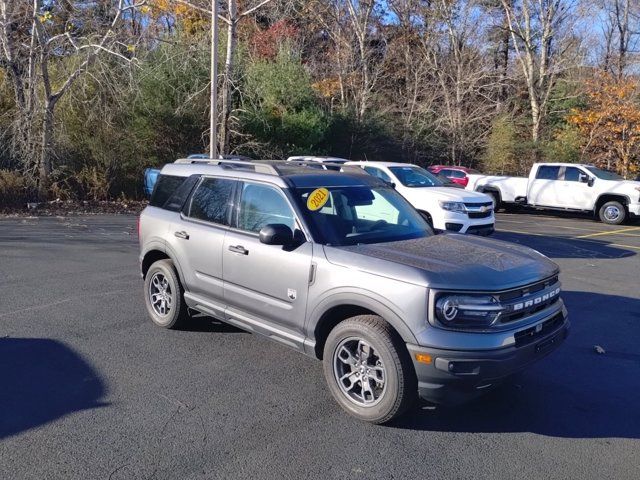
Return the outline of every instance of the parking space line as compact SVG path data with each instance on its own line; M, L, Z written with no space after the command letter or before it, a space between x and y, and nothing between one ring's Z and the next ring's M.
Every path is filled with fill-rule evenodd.
M640 227L630 227L628 228L621 229L610 231L602 231L598 233L594 233L575 237L579 239L605 235L615 235L615 234L640 230Z
M617 247L628 248L640 251L640 246L635 246L615 243L611 243L595 240L591 240L590 238L576 237L552 237L548 234L536 233L522 231L512 230L508 230L500 229L495 231L498 233L512 233L526 235L530 235L550 238L554 238L560 240L576 240L589 243L596 244L602 246L613 246Z
M536 222L537 225L541 225L548 226L553 228L557 228L573 230L585 231L590 232L594 232L594 230L590 228L578 227L567 226L561 225L556 225L552 223L546 223ZM511 223L516 224L531 225L531 222L520 222L498 218L496 223Z

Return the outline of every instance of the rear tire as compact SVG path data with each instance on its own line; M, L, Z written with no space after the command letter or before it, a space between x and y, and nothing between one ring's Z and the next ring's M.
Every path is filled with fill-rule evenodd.
M414 404L417 398L417 380L409 355L402 340L382 318L374 315L361 315L346 320L340 323L330 332L324 347L323 365L325 377L331 393L340 406L349 413L359 419L376 424L383 424L398 417Z
M184 291L172 261L168 259L163 259L153 263L147 272L144 285L145 302L147 310L152 321L158 326L169 329L174 329L178 328L185 322L188 317L188 309L183 297Z
M625 207L620 202L614 201L610 201L603 204L600 208L598 212L600 220L604 223L612 225L620 225L625 221L627 214Z

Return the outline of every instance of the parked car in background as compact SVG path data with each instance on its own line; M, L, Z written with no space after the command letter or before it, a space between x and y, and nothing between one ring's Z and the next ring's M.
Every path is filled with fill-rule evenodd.
M286 159L287 162L307 162L312 166L317 163L317 168L327 170L340 171L341 165L345 164L349 160L342 158L337 157L321 156L292 156Z
M148 198L152 197L151 196L161 170L157 168L145 168L143 175L143 185L144 195Z
M441 173L439 173L434 175L442 182L444 186L449 187L461 189L464 189L465 187L458 183L453 182L451 179L445 176Z
M468 184L468 174L480 174L481 172L470 168L459 166L452 166L436 165L434 166L430 166L426 169L432 173L444 176L450 179L451 181L464 187Z
M406 163L362 161L360 162L346 162L345 167L351 167L356 166L390 184L427 218L431 225L437 230L484 235L493 234L495 222L492 198L484 194L462 190L457 188L446 187L435 175L418 166Z
M188 319L190 309L270 339L322 361L327 387L339 406L357 418L374 423L386 423L411 408L419 397L436 403L456 403L476 397L558 348L567 336L570 324L560 293L559 267L540 253L519 245L462 235L435 235L424 219L395 189L371 175L318 170L289 162L225 162L193 163L189 159L164 166L151 200L139 218L140 261L146 308L150 319L160 327L175 328ZM275 362L267 367L282 374L282 401L291 400L287 389L300 389L305 378ZM382 212L387 220L367 218L371 211ZM169 336L162 336L169 349ZM257 361L264 361L256 350ZM221 383L224 377L210 380Z
M470 175L467 190L487 193L493 197L496 206L517 204L540 208L572 211L591 212L604 223L617 225L623 223L627 218L640 216L640 182L627 180L616 174L591 165L562 163L536 163L532 167L528 177Z

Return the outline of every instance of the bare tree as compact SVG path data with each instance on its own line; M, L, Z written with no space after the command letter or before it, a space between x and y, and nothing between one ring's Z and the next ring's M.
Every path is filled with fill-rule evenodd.
M450 161L459 165L470 158L477 149L484 143L491 119L495 113L495 101L491 97L495 77L489 56L480 48L482 37L486 35L487 23L486 11L480 8L479 2L472 0L439 0L423 11L424 24L428 26L427 33L423 38L421 53L429 62L432 84L429 88L438 93L438 100L434 102L436 122L434 127L446 137Z
M371 106L371 100L382 70L379 62L383 55L381 51L384 47L384 39L380 30L375 28L378 20L378 13L376 9L383 3L375 0L315 0L312 11L319 23L335 45L335 60L339 67L338 72L341 96L344 106L350 105L347 96L351 96L352 103L358 120L362 120Z
M531 118L531 137L534 143L539 140L540 132L546 118L549 100L558 75L571 64L562 54L568 51L568 47L575 39L572 29L572 9L575 3L570 0L501 0L513 42L513 46L525 80L529 99Z
M637 53L640 42L640 4L631 0L602 0L601 7L605 14L605 18L603 23L605 50L603 69L612 72L618 80L622 79L631 60L630 56Z
M0 63L9 72L19 113L18 126L18 138L26 145L23 152L37 154L35 165L27 155L26 161L31 164L37 175L39 196L43 199L47 193L54 151L53 142L56 104L66 95L78 78L88 70L100 54L108 54L129 63L134 46L123 43L116 31L126 13L142 6L145 2L136 3L120 0L107 2L102 15L98 15L92 2L82 1L56 3L34 0L30 5L18 4L10 0L0 0L0 45L3 56ZM40 141L35 138L36 130L33 125L36 118L40 118Z

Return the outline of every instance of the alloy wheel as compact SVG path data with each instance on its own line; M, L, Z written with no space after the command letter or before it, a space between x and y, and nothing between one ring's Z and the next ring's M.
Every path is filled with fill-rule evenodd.
M366 341L359 338L352 337L344 340L338 345L334 352L333 365L334 377L342 393L354 403L361 406L374 406L383 398L386 388L386 374L385 367L377 351Z

